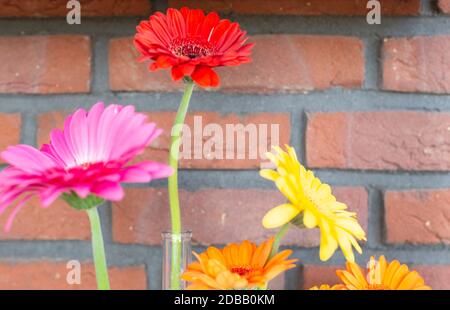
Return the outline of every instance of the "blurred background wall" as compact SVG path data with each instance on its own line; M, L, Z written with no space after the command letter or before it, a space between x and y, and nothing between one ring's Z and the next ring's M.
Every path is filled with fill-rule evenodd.
M197 91L193 97L188 123L193 125L194 115L202 116L203 124L278 124L280 129L279 143L295 145L302 161L324 181L334 186L337 197L358 213L369 238L358 261L363 266L370 256L383 254L414 266L434 288L450 289L450 58L450 6L450 0L381 0L383 14L380 26L366 23L366 1L362 0L228 0L221 1L179 0L81 0L82 12L81 25L67 25L65 0L0 0L0 148L17 143L40 145L47 141L50 129L61 125L65 115L79 107L88 108L98 101L135 105L167 131L142 157L163 160L167 157L170 126L181 95L181 85L171 82L169 72L148 73L146 64L136 62L137 54L132 44L135 26L153 12L183 5L221 11L226 16L241 23L256 43L253 63L236 68L221 69L222 87L215 91ZM195 249L200 251L210 244L218 245L245 239L260 241L273 233L262 229L260 222L264 213L283 200L271 183L258 176L259 160L182 160L180 178L184 226L193 230ZM47 209L41 209L34 200L17 216L11 234L0 233L0 289L29 288L95 288L87 216L59 202ZM162 181L145 186L128 186L126 198L120 203L102 206L101 213L113 288L159 289L161 280L160 232L169 227L166 183ZM335 283L334 269L345 262L340 252L325 264L318 260L318 232L295 232L288 234L284 244L295 249L295 257L301 258L301 265L273 283L274 288L300 289L325 282ZM83 262L81 286L66 285L66 261L74 259ZM0 224L6 221L2 214Z

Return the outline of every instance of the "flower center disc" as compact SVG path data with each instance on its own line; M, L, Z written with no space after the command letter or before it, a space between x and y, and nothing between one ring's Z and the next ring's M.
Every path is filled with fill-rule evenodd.
M191 59L208 56L214 53L214 46L209 42L202 38L177 38L172 41L170 49L173 54L177 56L183 56L188 57Z
M238 274L241 276L245 276L249 274L253 271L253 268L252 268L248 266L236 266L238 267L233 267L231 268L231 272Z

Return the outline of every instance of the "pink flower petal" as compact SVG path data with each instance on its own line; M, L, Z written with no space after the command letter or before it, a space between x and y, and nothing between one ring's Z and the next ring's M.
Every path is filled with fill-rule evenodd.
M151 181L152 179L151 175L146 171L141 169L130 167L124 171L121 182L138 183L146 183Z
M73 114L71 123L70 124L70 135L71 139L69 142L72 146L73 154L78 165L90 162L88 157L89 153L88 146L89 141L87 121L86 116L86 111L83 109L79 109Z
M165 164L160 163L152 161L147 161L139 163L131 167L135 167L146 171L151 174L152 178L155 179L164 178L172 175L174 171L171 167Z
M51 205L64 191L64 189L62 188L56 187L51 187L41 192L40 197L42 206L45 208Z
M119 183L106 181L97 184L92 188L92 192L96 195L110 201L118 201L122 200L124 196L124 192L123 189Z
M39 173L45 170L50 169L56 166L55 162L48 156L36 149L30 146L26 145L16 145L18 146L8 147L7 150L1 153L1 157L8 163L13 166L17 167L24 171L31 173Z
M7 233L10 231L15 217L24 205L32 196L33 195L28 195L23 199L15 206L10 214L4 227L4 231Z
M101 102L96 103L90 110L87 117L88 135L88 157L91 162L97 162L97 151L99 143L97 139L98 131L98 126L100 118L104 110L104 104Z

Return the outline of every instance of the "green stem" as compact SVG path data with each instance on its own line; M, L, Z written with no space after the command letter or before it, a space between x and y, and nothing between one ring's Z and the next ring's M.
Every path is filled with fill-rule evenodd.
M275 236L275 238L269 258L270 259L275 256L278 252L280 245L281 240L284 236L288 230L289 226L289 223L285 223L280 229Z
M187 81L182 99L176 115L174 126L172 129L172 137L169 158L169 165L173 168L174 172L168 179L168 187L170 207L173 240L172 241L172 260L171 269L170 286L172 290L180 289L181 257L181 221L178 190L178 164L181 141L181 135L183 126L191 97L194 87L194 83L191 81Z
M99 290L109 290L110 288L107 266L102 234L99 214L96 206L92 208L86 209L90 222L92 238L92 246L94 262L97 282L97 286Z

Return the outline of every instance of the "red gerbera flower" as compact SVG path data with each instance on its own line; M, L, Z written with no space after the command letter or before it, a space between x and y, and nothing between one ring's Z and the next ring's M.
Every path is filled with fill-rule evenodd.
M148 68L152 71L171 67L173 80L179 80L186 76L190 77L199 85L205 87L215 87L219 85L219 78L217 74L212 68L222 66L236 66L251 61L250 54L254 44L246 43L247 39L246 32L242 31L238 23L232 22L227 19L220 19L217 13L212 12L205 16L204 11L197 9L190 9L185 7L180 10L169 8L166 14L158 12L151 16L148 21L142 21L138 27L134 42L136 47L142 55L141 60L146 60L150 59L154 61Z

